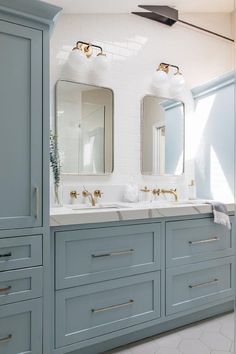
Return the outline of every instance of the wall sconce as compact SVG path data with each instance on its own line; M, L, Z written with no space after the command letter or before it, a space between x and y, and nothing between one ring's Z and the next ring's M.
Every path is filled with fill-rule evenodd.
M99 51L95 58L94 59L93 63L96 67L94 69L98 71L102 71L106 69L108 64L108 60L106 55L103 51L102 47L94 44L81 41L78 41L69 56L69 64L71 65L74 70L78 71L82 68L80 67L85 67L88 63L88 58L89 60L93 56L94 52L94 48Z
M182 89L185 84L185 80L183 76L180 71L179 67L175 65L164 63L160 63L155 73L154 80L154 86L158 88L162 88L167 86L168 84L172 90L178 91ZM170 78L169 74L171 74L172 71L173 73L173 74ZM171 72L170 69L173 69Z

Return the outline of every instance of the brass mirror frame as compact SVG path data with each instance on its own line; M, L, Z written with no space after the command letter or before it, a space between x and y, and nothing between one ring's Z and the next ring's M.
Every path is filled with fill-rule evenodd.
M112 95L112 165L111 172L99 173L95 174L79 173L66 173L62 172L61 175L64 176L77 176L81 177L88 176L94 177L99 176L109 176L113 174L114 170L114 92L111 88L100 86L97 85L74 81L67 79L58 79L55 85L55 122L54 126L56 135L58 131L58 113L57 115L58 109L58 86L60 82L68 82L74 84L78 84L87 86L91 86L99 88L104 89L110 90Z
M169 97L158 96L150 94L149 94L142 96L140 107L140 169L141 175L145 176L149 176L176 177L180 177L184 175L185 173L185 155L186 157L185 149L186 143L185 139L186 133L186 127L185 123L186 119L185 120L186 115L186 111L185 104L183 101L173 98ZM155 98L172 100L177 102L181 102L183 105L183 157L183 166L182 173L177 175L175 174L158 174L148 173L144 171L143 170L143 136L142 131L143 133L144 117L144 98L147 97L151 97Z

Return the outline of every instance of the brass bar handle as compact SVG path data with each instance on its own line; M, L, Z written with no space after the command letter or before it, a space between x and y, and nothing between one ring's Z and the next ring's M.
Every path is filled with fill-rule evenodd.
M8 258L12 256L12 253L11 252L4 254L0 254L0 258Z
M135 301L131 299L131 300L127 301L129 302L119 304L106 307L95 309L91 309L91 312L94 313L98 313L107 311L115 309L124 307L132 305L134 302Z
M11 290L12 287L10 286L4 288L0 288L0 293L7 292L10 290Z
M12 339L12 334L9 334L9 335L5 337L0 339L0 344L8 341Z
M35 215L34 215L37 220L39 216L39 188L37 187L36 186L34 190L35 192Z
M214 238L207 239L196 241L189 241L189 244L192 245L201 244L215 242L220 240L220 238L218 237L212 237Z
M100 254L94 254L90 255L94 258L109 257L115 256L119 256L131 254L135 251L134 249L130 249L130 250L121 251L111 252Z
M193 285L189 285L189 288L193 289L194 288L199 288L204 287L210 285L214 283L218 283L219 281L220 280L216 278L215 280L214 278L214 280L199 284Z

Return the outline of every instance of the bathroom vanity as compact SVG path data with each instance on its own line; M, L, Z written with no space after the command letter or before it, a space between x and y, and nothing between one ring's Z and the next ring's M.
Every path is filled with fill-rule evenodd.
M117 209L87 210L72 210L76 207L53 209L51 216L51 243L52 277L54 281L51 291L54 312L52 322L54 327L52 339L53 353L98 353L120 345L209 317L233 309L233 280L232 276L234 259L233 242L234 225L233 214L233 205L227 205L231 216L232 230L213 222L210 205L183 205L152 207L148 206L130 207L124 204Z
M73 188L94 182L100 189L102 184L112 188L114 180L119 182L119 193L113 189L110 195L115 200L122 200L124 185L130 177L137 176L136 201L140 188L147 203L108 202L109 194L103 190L105 203L95 206L102 193L97 189L93 194L85 189L82 193L75 190L65 194L76 199L78 204L62 206L57 197L60 207L49 209L49 144L50 121L49 58L50 35L56 17L62 9L39 0L0 0L0 105L1 109L0 152L0 354L97 354L124 344L222 313L233 310L234 290L234 204L227 204L232 230L214 223L211 205L198 202L177 201L181 189L189 177L193 178L195 171L185 175L185 136L187 104L178 97L155 97L147 77L152 70L144 66L146 54L149 64L154 45L158 48L154 38L160 38L162 45L164 32L159 37L150 29L152 36L146 40L141 27L134 38L134 29L128 34L122 34L120 22L108 22L121 33L113 38L101 37L101 43L106 45L113 64L119 63L118 67L112 64L109 73L111 80L100 81L102 70L94 70L93 65L107 59L101 45L78 41L73 49L75 35L85 33L92 38L101 32L87 21L68 21L71 30L63 29L52 47L52 79L55 85L55 119L54 152L57 158L52 170L51 183L59 196L60 177L73 182ZM230 195L233 176L231 154L234 148L229 144L223 152L211 150L214 166L218 167L220 189L226 180ZM85 82L75 82L81 75L75 75L71 66L67 76L70 54L93 56L88 63L88 78L84 75ZM217 84L217 89L230 89L222 97L234 96L234 75ZM209 131L221 142L231 141L231 125L226 129L218 128L220 140L207 123ZM195 92L195 98L200 102L198 115L202 115L202 101L208 94L217 91L206 87L204 92ZM209 182L208 160L207 170L200 182L210 190L215 172L213 168ZM222 117L232 116L231 107L223 113L222 105L215 98L210 102L217 101L220 121L226 125ZM226 164L221 166L217 158L228 156ZM89 196L93 206L82 205ZM163 194L175 199L175 203L162 198ZM143 46L142 58L136 55ZM127 58L132 55L138 66ZM99 27L107 22L98 20ZM123 26L129 32L130 23ZM110 178L115 166L115 178ZM111 88L101 86L105 81ZM60 152L63 157L62 167L60 163ZM104 33L112 33L107 27ZM148 182L152 187L142 186Z

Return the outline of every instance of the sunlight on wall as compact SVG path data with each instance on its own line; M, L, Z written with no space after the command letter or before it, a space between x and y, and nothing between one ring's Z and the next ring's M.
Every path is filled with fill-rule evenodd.
M210 153L210 174L211 194L213 199L228 202L230 201L233 202L234 198L233 194L229 185L227 179L224 174L224 172L214 149L211 146Z
M204 132L207 122L210 116L211 110L213 106L215 99L216 95L213 95L200 99L196 105L195 109L195 113L192 116L188 123L187 130L186 138L187 142L186 142L188 154L187 158L190 160L195 158Z
M92 161L92 154L94 141L94 137L91 138L89 142L84 145L84 152L83 157L84 163L84 167L86 167L90 165Z
M181 175L183 172L183 151L180 156L177 164L176 169L174 174L177 175Z

